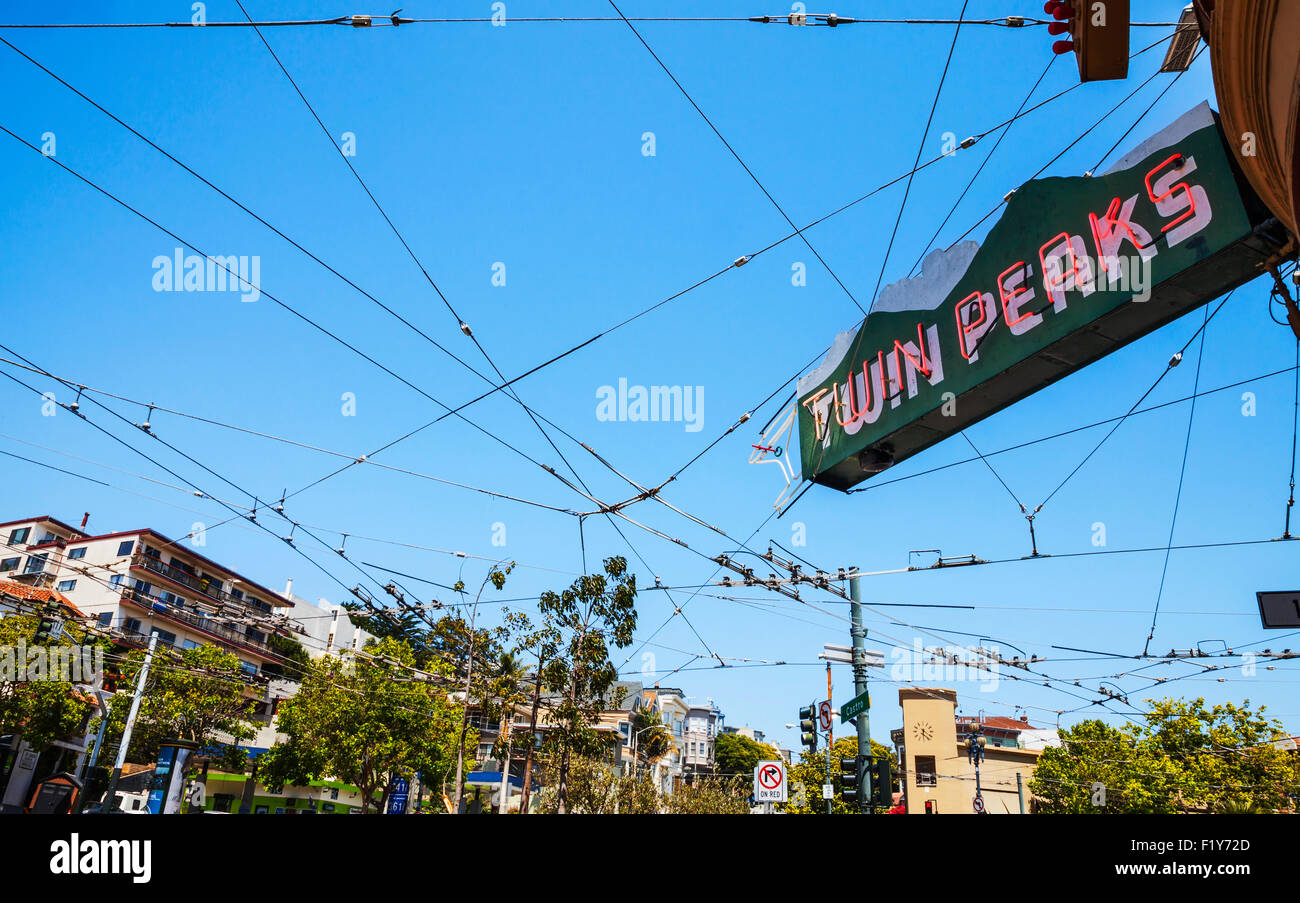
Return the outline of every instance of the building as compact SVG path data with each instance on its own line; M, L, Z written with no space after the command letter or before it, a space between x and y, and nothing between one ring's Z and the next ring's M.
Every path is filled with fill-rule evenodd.
M1028 812L1030 796L1027 785L1043 749L1060 744L1055 730L1034 727L1024 718L958 716L956 690L944 688L902 687L899 691L899 702L902 709L902 727L890 733L899 761L899 778L907 814L945 814L975 812L976 768L968 759L967 740L984 737L984 759L979 767L979 786L985 811L991 814L1019 814Z
M683 739L683 752L682 765L684 774L691 776L714 773L716 764L714 744L717 736L724 730L725 724L724 714L711 697L703 703L689 703Z
M90 692L93 688L89 683L96 675L82 672L80 657L76 657L76 668L64 663L67 678L80 687L72 691L86 703L85 716L79 727L66 737L54 741L47 750L39 752L24 741L21 732L0 731L0 812L20 811L29 801L32 784L58 772L77 770L88 748L89 740L85 732L90 721L99 711L95 696ZM53 588L0 579L0 617L49 613L55 617L84 618L84 614L61 593Z
M47 516L0 523L0 577L34 587L54 588L126 646L146 647L151 633L157 633L161 645L181 650L210 643L235 654L248 677L260 676L265 665L281 661L268 641L271 634L303 634L303 628L288 619L294 603L284 596L149 528L96 536Z
M765 743L765 735L763 731L752 728L748 726L724 726L720 733L725 734L731 734L745 737L759 743Z

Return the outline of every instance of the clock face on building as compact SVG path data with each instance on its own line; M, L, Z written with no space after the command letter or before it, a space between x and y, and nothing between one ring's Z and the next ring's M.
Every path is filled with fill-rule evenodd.
M933 728L929 722L921 721L913 725L912 731L915 738L919 740L928 741L932 739L934 735Z

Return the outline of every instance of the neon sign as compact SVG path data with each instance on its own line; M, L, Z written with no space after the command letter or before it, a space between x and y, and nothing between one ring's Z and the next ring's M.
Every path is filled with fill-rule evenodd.
M1242 199L1243 190L1212 111L1204 103L1129 153L1104 176L1036 180L1018 188L981 246L969 241L927 256L921 276L886 287L865 323L854 333L841 333L825 362L799 382L798 407L802 477L843 489L925 448L1254 277L1270 246L1252 232L1260 219L1254 199Z

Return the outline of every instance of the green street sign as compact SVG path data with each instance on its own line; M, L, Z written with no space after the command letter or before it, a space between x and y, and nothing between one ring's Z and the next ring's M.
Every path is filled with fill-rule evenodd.
M846 723L863 712L869 709L870 705L869 692L865 691L841 707L840 713L841 723Z

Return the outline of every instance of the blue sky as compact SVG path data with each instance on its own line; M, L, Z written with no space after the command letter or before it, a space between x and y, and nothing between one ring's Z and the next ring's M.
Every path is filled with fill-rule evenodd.
M514 376L789 233L788 226L623 23L514 24L266 30L265 35L337 140L356 134L355 166L458 312L504 373ZM262 297L152 291L153 261L178 243L3 134L5 343L51 371L118 394L349 454L366 454L442 413L436 405ZM480 370L491 372L378 214L251 29L0 31L16 45L245 204ZM659 484L860 319L857 309L805 247L791 240L517 384L522 399L643 485ZM816 218L910 169L952 36L952 25L874 25L805 29L737 23L645 23L642 34L796 223ZM866 578L864 597L885 604L975 605L975 609L881 608L868 619L869 646L986 642L1050 657L1038 670L1080 685L1004 680L990 694L958 682L962 711L1012 715L1019 705L1039 725L1127 710L1090 705L1099 681L1152 662L1088 658L1052 645L1141 653L1160 581L1161 552L1022 562ZM0 46L0 70L11 97L0 123L34 144L53 131L58 159L209 254L260 256L262 287L449 405L475 397L486 384L13 52ZM287 513L332 545L347 531L353 560L476 588L488 562L357 539L364 536L518 562L503 598L562 587L583 568L575 518L372 467L355 467L290 501ZM749 723L792 745L795 709L826 690L821 645L847 642L847 605L804 592L831 615L755 589L731 592L740 602L684 591L641 593L638 638L623 672L717 700L733 724ZM822 567L904 568L913 549L1013 559L1030 552L1025 520L988 470L976 462L848 497L818 486L750 543L760 553L770 537ZM149 526L176 537L229 516L219 504L129 475L179 481L66 413L43 418L38 398L5 379L1 448L166 501L169 505L4 457L5 518L46 513L102 531ZM1290 373L1198 399L1175 544L1254 540L1280 536L1290 462L1294 384ZM1037 518L1038 548L1054 554L1092 551L1093 524L1105 523L1108 550L1166 545L1188 419L1186 402L1130 419ZM1282 647L1296 641L1261 629L1253 593L1293 585L1292 547L1265 545L1173 552L1153 648ZM1202 322L1199 310L968 430L984 452L1124 413ZM157 412L154 432L234 483L228 485L87 404L91 417L215 496L242 505L300 487L336 468L339 459ZM963 27L922 157L1011 117L1051 56L1044 30ZM1126 82L1089 84L1015 124L939 239L945 247L1160 65L1159 48L1137 59ZM374 458L390 465L579 511L594 507L541 468L454 418L427 429ZM664 489L666 499L742 541L764 521L782 484L774 468L746 464L751 444L789 388ZM1267 286L1260 280L1240 289L1208 327L1200 381L1203 390L1293 366L1295 338L1267 318ZM903 191L900 184L809 231L810 241L864 305L869 303ZM993 142L992 137L917 175L883 281L903 278ZM205 552L274 587L293 577L295 594L340 600L341 586L268 534L241 522L209 530ZM627 554L641 584L695 587L714 575L705 557L622 522L634 552L602 517L585 520L587 559ZM703 425L598 421L597 390L623 378L630 384L703 387ZM1102 436L1094 429L993 458L1000 474L1027 504L1041 501ZM1264 704L1296 732L1293 664L1249 676L1234 668L1168 684L1162 693ZM6 4L6 22L188 19L188 3ZM498 394L465 411L481 427L561 473L565 464L514 402ZM1046 173L1075 176L1092 167L1173 76L1161 75ZM1205 54L1122 144L1121 152L1214 94ZM711 557L736 544L649 501L627 514ZM552 430L556 443L599 499L615 502L634 492L583 449ZM628 3L627 15L744 16L776 9L747 2ZM956 17L960 2L840 4L840 15ZM951 438L889 472L888 480L971 456L965 442ZM882 741L899 721L895 683L873 683L873 736ZM337 15L327 3L247 2L261 19ZM1191 393L1197 345L1147 401L1150 405ZM490 3L408 3L404 16L490 16ZM972 0L966 16L1041 15L1038 3ZM361 579L345 562L304 540L297 544L349 586ZM1047 98L1075 80L1072 60L1054 64L1034 98ZM1172 21L1182 2L1133 2L1135 21ZM559 5L509 0L509 16L561 15ZM567 0L563 15L610 16L606 3ZM1139 708L1149 681L1130 674L1114 681ZM209 20L241 19L237 4L212 0ZM1141 672L1173 679L1198 669L1177 662ZM836 703L852 696L847 667L835 672ZM402 579L421 601L451 593ZM1135 50L1165 30L1134 28ZM1243 390L1256 393L1256 416L1243 416ZM792 265L806 263L807 285L791 285ZM143 409L106 401L136 423ZM341 415L344 393L355 395L356 416ZM642 154L644 132L654 132L655 156ZM505 524L505 547L493 546L494 524ZM495 263L505 264L506 285L492 285Z

